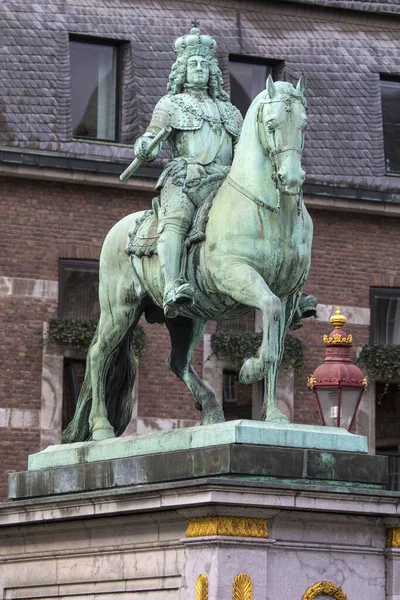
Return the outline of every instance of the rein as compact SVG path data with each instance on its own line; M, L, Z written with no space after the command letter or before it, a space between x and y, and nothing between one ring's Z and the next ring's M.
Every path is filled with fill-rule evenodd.
M237 191L257 204L265 208L271 212L278 214L280 213L280 207L275 208L266 203L263 199L258 197L253 194L248 190L247 190L231 178L230 175L227 175L226 180L229 185Z

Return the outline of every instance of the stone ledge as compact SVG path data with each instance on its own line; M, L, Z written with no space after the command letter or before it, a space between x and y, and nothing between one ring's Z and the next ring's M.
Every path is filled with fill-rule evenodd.
M367 453L367 437L355 435L342 428L292 424L278 425L261 421L237 420L213 425L191 427L141 435L137 437L122 437L101 441L49 446L46 450L29 456L28 467L29 471L47 468L109 460L191 449L206 448L228 444L252 444L273 447L314 449L358 453Z
M277 510L313 511L317 513L343 513L356 515L388 517L388 527L398 527L400 515L400 492L396 492L372 488L334 485L295 483L283 480L267 481L212 477L180 481L132 486L37 498L33 501L29 498L0 503L0 525L5 532L5 527L35 523L51 523L64 520L89 519L112 516L116 514L137 514L152 511L165 511L178 510L186 519L203 514L199 507L207 506L207 515L219 513L219 505L225 505L224 514L248 515L250 508L254 515L270 518ZM241 509L229 510L225 507L234 503ZM400 550L394 549L389 552L399 552L400 557Z
M316 485L364 487L382 488L387 481L387 460L385 456L374 456L344 452L323 451L292 448L272 447L237 443L163 453L71 465L67 466L9 474L9 497L13 499L31 498L112 489L147 484L189 480L210 477L227 477L235 481L280 481Z

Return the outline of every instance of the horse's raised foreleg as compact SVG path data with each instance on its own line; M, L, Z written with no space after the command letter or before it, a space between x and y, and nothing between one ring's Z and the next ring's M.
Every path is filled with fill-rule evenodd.
M205 332L208 322L203 320L180 317L166 320L166 324L169 330L171 339L171 352L168 361L168 367L173 372L184 382L193 394L195 401L195 405L201 416L201 424L208 424L222 422L224 421L224 415L213 391L197 374L192 365L191 361L193 350Z
M248 358L241 368L239 376L242 383L250 384L263 378L267 373L269 367L278 362L278 336L281 311L281 301L270 289L260 274L249 265L243 263L225 265L217 283L218 289L223 293L228 295L241 304L260 309L262 314L263 328L263 336L261 345L256 356Z

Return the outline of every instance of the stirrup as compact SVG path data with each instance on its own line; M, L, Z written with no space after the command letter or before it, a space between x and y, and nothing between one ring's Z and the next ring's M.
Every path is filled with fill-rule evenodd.
M174 287L168 287L164 294L163 303L165 317L172 318L177 315L177 309L181 306L189 305L193 304L194 296L194 289L190 283L181 279L177 279L174 283Z
M179 305L189 305L193 304L194 296L194 290L192 285L188 282L184 280L177 280L175 283L175 303Z

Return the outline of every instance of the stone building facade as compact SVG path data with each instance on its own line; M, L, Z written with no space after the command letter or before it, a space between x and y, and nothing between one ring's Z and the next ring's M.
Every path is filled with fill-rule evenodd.
M336 303L342 307L358 349L369 342L371 318L371 290L383 289L395 306L400 288L399 266L400 169L396 157L396 131L387 127L386 105L381 102L387 81L396 98L400 69L400 9L397 2L315 0L289 1L236 0L151 2L112 0L69 2L54 0L30 5L10 0L1 5L0 94L0 193L2 232L0 243L0 497L6 497L6 472L25 469L27 455L61 439L65 361L85 359L80 350L44 343L46 326L60 312L60 261L97 261L105 234L117 220L132 212L151 207L154 185L166 156L141 168L125 186L117 178L132 157L132 143L147 126L153 105L165 92L173 57L171 42L189 28L192 19L198 19L203 30L217 38L221 66L227 91L232 83L232 63L261 66L294 83L303 71L308 79L309 124L303 165L307 173L304 199L315 224L312 268L305 290L319 298L319 318L294 334L303 341L304 365L300 371L282 377L280 397L296 422L317 422L313 399L306 388L306 376L323 360L322 334L330 332L329 318ZM185 386L167 370L168 336L165 327L143 324L148 345L140 362L133 421L129 433L193 424L198 416ZM76 63L85 64L87 53L102 45L113 50L114 99L101 92L102 79L96 89L97 123L93 118L93 98L81 120L89 129L82 129L75 123L76 91L85 88L83 81L74 87ZM230 365L211 356L210 339L215 323L195 352L195 365L216 386L219 397L223 397L222 374ZM375 449L375 390L373 380L359 416L358 431L369 434L371 450ZM99 106L103 101L113 113L115 122L105 122ZM395 431L387 446L400 452L400 434ZM251 393L255 416L261 388L254 385ZM391 421L400 415L395 404Z

